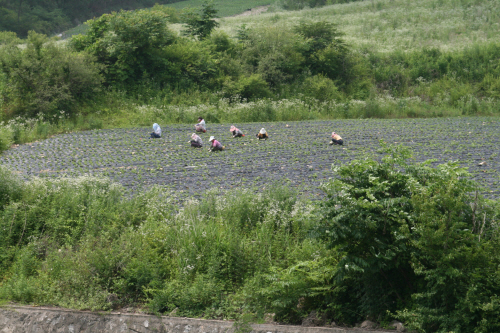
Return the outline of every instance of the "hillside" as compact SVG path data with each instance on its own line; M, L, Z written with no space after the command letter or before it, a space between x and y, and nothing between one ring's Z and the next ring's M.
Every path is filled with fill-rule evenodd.
M447 0L440 1L432 0L413 1L409 0L373 0L347 3L297 11L270 13L254 16L221 19L221 29L234 36L239 27L244 24L249 27L291 27L302 21L324 21L336 24L341 31L345 33L346 42L357 48L365 48L371 51L378 51L389 52L397 50L415 50L436 47L444 51L461 49L474 43L486 43L492 41L497 41L500 30L500 2L493 0L474 1L470 0L459 1Z
M112 11L116 11L121 9L128 10L151 7L157 3L162 4L170 3L181 0L114 0L102 1L98 0L76 1L65 1L47 0L43 1L33 0L0 0L0 31L12 31L17 33L21 37L27 36L28 31L33 30L39 33L52 34L62 31L75 26L90 19Z

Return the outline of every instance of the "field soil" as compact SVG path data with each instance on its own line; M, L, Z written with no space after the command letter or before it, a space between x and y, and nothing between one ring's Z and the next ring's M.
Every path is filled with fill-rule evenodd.
M281 182L300 188L302 194L319 199L322 195L319 185L335 176L331 169L333 165L341 165L370 153L378 154L379 140L394 144L402 144L411 148L417 161L435 159L433 165L456 160L461 166L468 167L474 178L484 187L482 193L491 198L500 198L500 159L499 155L500 133L500 120L496 118L463 118L440 119L368 120L347 120L234 124L246 134L241 138L233 138L229 130L231 124L208 124L208 132L200 134L204 144L203 148L191 148L189 142L194 125L182 125L162 126L163 136L159 139L149 139L150 128L139 128L100 130L64 134L43 141L17 146L0 155L0 163L17 172L27 179L31 177L51 177L92 175L109 177L119 183L132 193L155 184L174 191L179 200L188 197L199 197L204 191L214 188L225 190L253 187L257 191ZM227 148L224 152L208 152L208 139L212 135ZM331 131L335 131L344 138L344 146L329 145ZM259 141L255 136L262 126L266 129L271 137L266 141Z

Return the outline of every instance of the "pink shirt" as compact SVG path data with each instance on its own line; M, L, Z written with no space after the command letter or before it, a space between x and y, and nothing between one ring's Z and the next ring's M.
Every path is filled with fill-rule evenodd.
M212 147L222 147L221 143L218 141L214 139L212 142Z

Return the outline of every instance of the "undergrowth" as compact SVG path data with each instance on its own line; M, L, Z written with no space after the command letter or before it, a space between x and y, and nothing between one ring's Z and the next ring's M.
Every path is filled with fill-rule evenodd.
M318 202L301 199L296 191L279 184L262 191L242 189L222 194L216 188L207 192L201 200L186 200L181 207L175 203L173 194L156 187L131 197L125 195L122 187L105 179L86 177L50 180L34 178L25 184L5 168L1 167L0 248L0 299L23 303L56 305L79 309L105 310L131 306L147 312L193 317L235 319L243 326L249 319L260 321L273 315L277 321L297 324L314 312L324 325L334 321L338 324L352 325L367 318L385 325L396 317L420 332L495 332L499 327L497 294L500 289L497 278L500 256L497 248L499 208L498 201L487 201L477 194L476 187L465 170L450 162L432 169L428 163L414 163L406 148L382 146L382 158L369 156L334 169L338 177L323 186L328 198Z

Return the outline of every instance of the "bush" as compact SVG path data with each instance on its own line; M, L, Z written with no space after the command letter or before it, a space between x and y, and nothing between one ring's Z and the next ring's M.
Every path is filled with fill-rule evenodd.
M321 75L316 75L306 79L303 84L303 91L305 95L316 99L320 101L333 100L338 100L342 98L342 94L340 93L332 80Z
M408 162L410 155L408 150L402 147L384 147L385 156L381 160L373 159L358 160L335 169L340 177L324 187L329 198L323 203L323 218L317 230L320 235L343 255L337 266L335 283L342 291L331 300L330 306L338 309L340 318L350 318L350 310L379 321L390 320L387 316L388 310L405 321L412 328L427 332L472 331L495 332L498 328L498 308L496 299L500 286L499 280L487 278L499 274L500 253L495 245L499 236L496 221L499 211L473 192L477 185L470 181L466 171L451 163L432 168L424 164ZM358 295L355 302L347 301L348 297L354 294ZM351 303L344 311L340 306L344 303Z
M87 21L89 28L86 34L73 36L70 41L70 45L77 51L87 51L96 57L98 62L108 67L105 72L107 83L132 87L146 79L155 79L165 68L163 48L168 45L172 44L175 39L174 35L167 27L167 15L159 11L140 10L136 11L123 11L106 14L99 18Z
M5 88L0 91L0 97L3 101L2 111L9 115L18 114L29 117L35 117L39 114L51 119L58 117L61 110L71 115L75 111L78 104L88 100L94 98L101 88L102 79L99 72L102 68L94 63L94 59L85 53L77 53L56 45L53 41L49 41L46 36L30 32L28 38L26 48L22 49L13 44L0 48L0 70L4 75L0 76L5 82Z
M10 148L14 141L14 134L10 127L2 125L4 124L0 122L0 153Z
M9 204L11 201L15 201L19 199L22 193L22 180L16 175L5 167L0 164L0 210L3 210L5 206Z

